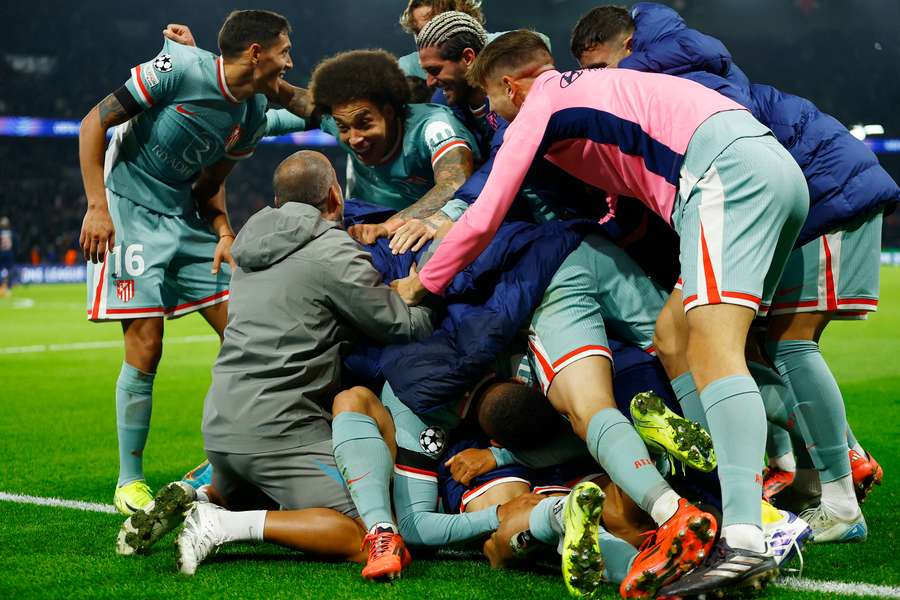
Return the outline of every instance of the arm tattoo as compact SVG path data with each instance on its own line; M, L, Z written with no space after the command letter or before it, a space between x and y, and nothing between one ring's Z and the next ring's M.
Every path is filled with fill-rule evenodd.
M473 158L471 149L460 147L449 151L441 158L434 167L435 185L419 201L398 213L396 217L405 219L430 217L442 208L446 202L452 199L453 195L472 173L473 169Z
M289 110L293 113L304 118L308 118L313 114L314 106L311 93L307 89L294 87L294 93L285 108Z
M102 125L107 128L124 123L134 116L141 112L141 108L124 86L102 100L98 105L99 118Z

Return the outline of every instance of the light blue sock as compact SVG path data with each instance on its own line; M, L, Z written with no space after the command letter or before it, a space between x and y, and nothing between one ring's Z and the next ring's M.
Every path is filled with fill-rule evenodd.
M149 431L152 405L152 391L155 374L145 373L128 364L123 362L116 386L116 412L119 458L119 475L117 485L120 487L131 482L144 479L142 458Z
M591 456L601 465L613 481L646 512L651 513L654 502L671 489L655 467L655 462L650 459L646 446L628 419L616 408L608 408L600 411L592 417L588 427L586 444Z
M677 377L671 381L671 385L685 417L690 420L701 425L704 429L709 430L706 418L692 374L688 371Z
M766 365L748 360L748 367L762 397L767 418L770 424L776 425L781 431L775 430L770 426L766 450L769 457L782 456L792 448L799 468L814 468L799 424L795 415L796 401L793 391L777 371ZM781 432L786 432L788 438Z
M439 546L467 541L495 530L500 526L497 516L497 505L479 511L451 514L437 513L438 493L437 480L425 479L405 476L399 471L394 479L393 494L400 534L406 543L414 545Z
M740 375L721 378L707 385L700 396L708 420L716 454L723 502L723 527L738 524L749 524L761 528L762 459L764 455L766 438L766 416L759 390L751 377Z
M805 434L809 435L807 447L818 470L823 484L848 476L851 472L847 446L847 422L843 398L839 388L816 343L804 340L791 340L769 343L768 348L778 371L793 390L797 402L795 414L802 422Z
M771 459L783 456L789 453L793 452L793 445L790 436L786 430L770 421L767 421L767 426L766 455Z
M343 412L334 417L332 424L333 436L333 450L336 463L347 485L355 505L368 530L380 523L394 524L391 508L389 490L393 464L389 448L383 439L375 421L369 416L353 412Z
M601 528L599 532L598 539L605 566L604 577L610 582L616 584L621 583L630 571L634 559L639 551L632 545Z
M848 422L846 434L847 438L848 449L854 449L862 455L864 451L854 434Z
M529 529L534 537L544 543L558 548L563 535L562 514L567 497L551 497L543 500L534 507L529 517ZM601 527L598 534L598 540L605 565L604 577L612 583L621 583L630 570L633 561L638 552L635 547L613 535Z
M561 519L561 515L565 505L566 496L559 497L549 497L542 500L533 508L529 516L529 529L535 538L546 544L556 547L559 543L563 533Z

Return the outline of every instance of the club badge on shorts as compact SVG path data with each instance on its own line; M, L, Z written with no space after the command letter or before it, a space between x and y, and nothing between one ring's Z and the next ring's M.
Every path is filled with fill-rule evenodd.
M116 297L123 302L127 303L134 297L135 291L135 283L133 279L129 279L127 280L116 280Z

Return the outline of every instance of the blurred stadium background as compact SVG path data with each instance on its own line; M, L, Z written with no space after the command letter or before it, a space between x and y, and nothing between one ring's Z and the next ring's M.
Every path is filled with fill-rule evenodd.
M285 14L294 25L294 68L287 79L303 86L317 61L338 51L362 47L381 47L401 56L415 49L413 42L396 21L405 4L402 0L304 1L269 0L258 4L211 1L127 3L99 0L75 4L61 0L40 0L5 4L6 42L0 54L0 213L11 220L17 269L25 281L76 280L83 276L77 242L85 205L77 157L77 122L97 101L123 83L134 63L154 56L162 45L161 30L169 21L190 24L201 46L214 50L218 28L230 9L255 7L268 8ZM866 138L892 176L900 181L900 29L900 3L895 0L676 0L670 2L693 27L722 39L750 78L811 99L846 125L880 125L885 133ZM580 15L599 3L586 0L485 0L484 5L489 31L500 31L529 26L549 34L559 66L575 67L568 49L570 29ZM240 165L228 183L229 206L236 228L271 199L270 177L276 164L295 148L277 143L262 145L255 158ZM900 213L885 219L884 249L900 249ZM344 154L325 148L342 174ZM883 261L900 264L900 252L885 251ZM47 268L68 263L72 269Z

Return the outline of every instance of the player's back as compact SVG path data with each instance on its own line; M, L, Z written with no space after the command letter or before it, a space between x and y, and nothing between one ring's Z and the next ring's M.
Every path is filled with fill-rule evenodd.
M205 50L181 45L167 40L161 53L152 60L134 67L126 87L144 111L115 130L106 157L107 187L118 194L162 214L180 215L193 209L190 189L200 170L225 158L236 160L249 156L264 131L266 99L258 94L243 102L236 101L227 87L223 59Z
M710 116L722 111L746 109L735 102L694 82L671 76L616 69L589 69L562 73L550 71L538 77L521 112L509 128L541 130L533 117L546 121L541 148L551 162L594 186L614 193L638 197L665 219L669 219L684 155L695 131Z

